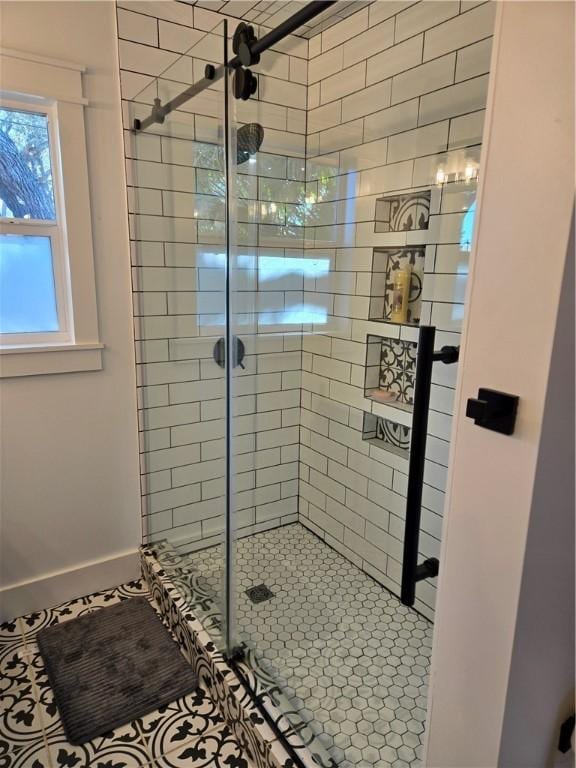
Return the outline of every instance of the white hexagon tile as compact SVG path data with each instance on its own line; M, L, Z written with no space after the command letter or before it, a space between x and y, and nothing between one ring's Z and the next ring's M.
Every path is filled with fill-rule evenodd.
M247 645L250 677L262 702L270 702L283 713L277 723L290 739L299 736L306 743L320 743L329 755L327 763L344 767L412 768L421 763L426 707L427 678L432 644L432 625L428 620L402 605L396 597L302 525L292 524L240 539L236 545L236 609L239 639ZM172 579L186 594L200 616L203 610L213 627L219 626L218 600L210 601L206 596L219 594L222 583L222 548L216 547L177 558ZM254 602L249 593L263 594L266 587L273 595Z

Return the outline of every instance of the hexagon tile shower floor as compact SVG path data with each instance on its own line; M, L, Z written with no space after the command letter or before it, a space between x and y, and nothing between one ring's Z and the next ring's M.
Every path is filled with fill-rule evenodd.
M320 742L339 768L387 767L406 768L420 764L426 709L427 678L432 642L432 624L418 614L402 605L396 597L299 523L239 539L236 561L237 611L240 639L250 648L249 657L262 697L275 698L280 691L288 698L291 723L297 717L304 725L294 728L306 742ZM221 561L218 547L191 554L189 562L196 575L193 583L203 585L204 598L210 586L216 590L221 582ZM264 584L274 596L256 604L245 591ZM179 586L184 582L181 559ZM209 621L219 620L212 609Z

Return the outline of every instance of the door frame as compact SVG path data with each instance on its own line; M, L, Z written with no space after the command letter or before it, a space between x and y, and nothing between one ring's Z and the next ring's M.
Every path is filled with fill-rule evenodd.
M506 768L551 765L558 708L515 735L510 719L510 707L523 709L528 719L538 691L525 690L524 701L513 703L514 685L526 685L527 669L543 672L533 677L550 702L563 699L557 666L567 663L565 685L573 684L569 661L574 602L570 600L569 567L573 536L565 540L564 573L552 573L566 588L566 600L562 611L542 594L526 616L520 617L521 598L532 563L527 554L528 527L535 521L537 492L549 486L543 499L555 497L551 471L537 478L539 459L542 470L541 437L550 413L545 408L547 391L558 377L570 378L574 366L562 359L551 362L567 256L574 196L573 61L574 7L570 2L500 2L497 13L482 156L477 225L471 259L453 427L430 685L425 765L429 768L494 768L502 764L502 748L506 744ZM465 416L467 399L476 396L480 386L520 395L515 433L509 437L477 426ZM519 657L518 628L531 635L543 621L560 633L549 653L524 657L524 674L516 679L513 673ZM554 511L569 533L572 514L569 488ZM559 553L546 548L551 542L542 542L540 562L549 562L551 573ZM558 438L568 446L572 441L568 402L566 429ZM570 461L569 449L561 460Z

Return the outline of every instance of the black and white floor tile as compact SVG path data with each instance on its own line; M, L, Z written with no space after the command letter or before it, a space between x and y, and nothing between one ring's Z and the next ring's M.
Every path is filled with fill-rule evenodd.
M0 625L0 768L181 768L250 768L245 754L214 702L203 688L139 719L81 746L74 746L67 742L35 638L40 628L65 621L137 595L150 596L144 581L135 581L117 588L68 602L56 608L44 610Z
M259 696L293 746L304 742L319 764L354 768L412 768L421 763L426 709L427 680L432 641L432 624L400 603L398 599L300 524L293 524L240 539L236 547L237 596L236 609L240 638L248 648L245 672L255 693ZM178 586L197 609L201 604L214 622L217 610L206 597L218 595L222 579L222 559L219 547L196 552L188 558L189 578L186 574L186 555L178 555L172 565ZM260 603L253 603L246 591L264 583L274 596ZM201 577L202 593L195 596L194 587Z

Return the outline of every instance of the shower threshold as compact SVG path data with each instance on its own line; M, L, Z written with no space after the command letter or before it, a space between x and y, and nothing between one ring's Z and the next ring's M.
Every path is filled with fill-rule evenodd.
M236 547L236 611L238 630L244 649L244 659L238 667L255 695L244 700L265 709L274 722L271 739L279 733L304 764L353 768L406 768L421 765L426 707L427 679L432 641L432 623L404 605L391 593L298 522L238 539ZM154 547L159 564L181 596L183 603L217 644L222 620L216 598L222 582L222 549L215 547L188 553L161 546ZM252 602L250 589L264 584L272 595L262 602Z

